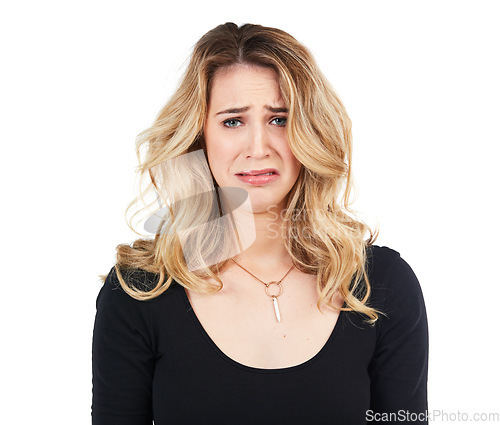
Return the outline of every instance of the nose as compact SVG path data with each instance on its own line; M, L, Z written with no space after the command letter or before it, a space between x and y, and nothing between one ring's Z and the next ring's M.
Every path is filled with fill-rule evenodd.
M251 127L249 134L249 139L247 145L247 157L260 158L264 158L269 155L270 145L270 138L266 128L265 124L258 123L254 123Z

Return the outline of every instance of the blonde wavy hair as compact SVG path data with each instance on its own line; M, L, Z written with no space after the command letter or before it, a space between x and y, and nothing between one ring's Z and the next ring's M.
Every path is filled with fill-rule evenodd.
M366 268L367 247L373 244L378 235L354 215L350 208L352 143L351 122L342 103L320 70L308 49L283 30L259 25L226 23L209 31L196 43L188 65L178 88L160 112L151 127L140 133L137 138L138 173L142 182L147 176L149 184L129 205L127 212L149 193L156 193L157 201L164 196L170 217L162 221L162 230L157 232L154 239L142 238L130 244L118 244L115 269L120 283L126 293L138 300L153 299L167 290L174 280L191 290L212 294L222 289L223 284L217 275L228 265L229 259L195 271L190 270L183 255L181 239L191 239L200 259L227 246L229 235L214 225L210 234L195 234L193 229L197 224L209 222L217 208L213 197L205 197L195 203L177 202L193 194L212 190L200 178L204 170L195 167L186 174L185 167L170 160L200 149L207 154L203 132L212 81L217 70L239 64L254 65L275 70L283 98L289 111L286 127L290 149L303 166L296 182L289 194L284 215L285 247L299 271L317 276L318 309L322 301L333 308L334 295L338 290L345 302L341 310L358 312L367 316L369 323L374 324L380 312L369 306L370 286ZM158 275L151 286L146 286L125 280L139 269ZM168 160L172 165L167 176L158 171ZM219 285L209 283L208 278L215 280ZM141 161L141 151L146 153ZM214 186L219 187L212 176Z

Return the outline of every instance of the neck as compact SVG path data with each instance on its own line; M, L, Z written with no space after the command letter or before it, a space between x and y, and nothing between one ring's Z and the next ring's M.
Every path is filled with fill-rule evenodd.
M242 244L240 253L233 258L237 263L255 270L271 270L276 269L277 264L286 264L289 268L292 264L291 257L285 248L284 227L283 221L279 212L275 210L269 210L256 213L246 213L245 211L235 214L235 221Z

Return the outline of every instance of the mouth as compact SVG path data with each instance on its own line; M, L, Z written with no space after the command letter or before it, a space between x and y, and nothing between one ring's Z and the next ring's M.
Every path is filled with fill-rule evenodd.
M279 175L278 171L275 169L269 168L265 168L267 169L257 170L248 170L240 171L242 172L235 174L238 176L262 176Z
M261 187L274 182L280 178L279 174L274 171L270 171L266 172L244 172L235 175L242 183L253 186L257 186Z

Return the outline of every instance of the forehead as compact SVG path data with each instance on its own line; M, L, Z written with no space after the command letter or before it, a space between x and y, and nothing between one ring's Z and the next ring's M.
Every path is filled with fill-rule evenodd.
M213 78L211 88L209 100L210 105L214 105L245 106L249 102L259 103L261 101L266 103L281 104L283 103L279 87L278 78L276 72L272 69L263 67L243 64L239 64L232 67L217 70Z

